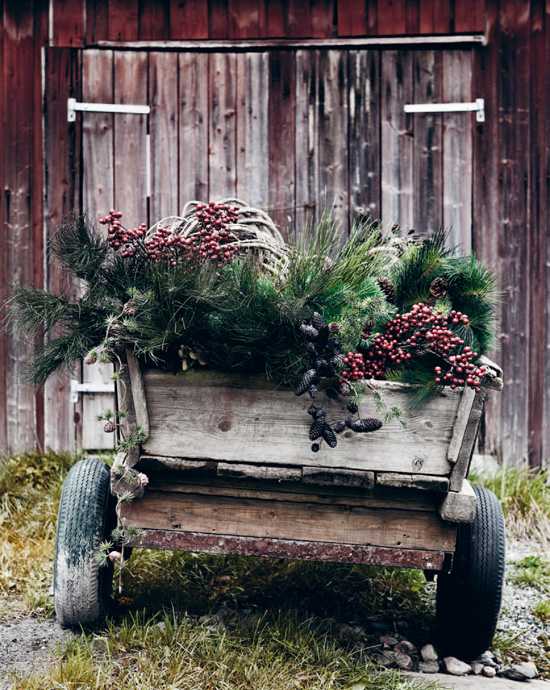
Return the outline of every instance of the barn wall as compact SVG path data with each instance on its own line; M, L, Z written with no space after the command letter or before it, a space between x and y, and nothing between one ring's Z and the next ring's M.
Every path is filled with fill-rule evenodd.
M42 45L76 48L108 41L285 38L323 38L487 32L488 47L479 50L475 78L486 99L487 123L477 130L474 154L474 250L497 271L502 297L499 307L500 334L494 357L503 364L509 382L502 396L493 396L482 433L481 450L500 454L509 465L528 461L534 466L550 456L550 426L543 423L550 410L550 361L546 356L550 335L548 209L550 202L550 70L550 3L543 0L333 0L165 0L51 0L0 0L1 31L0 156L0 298L5 299L16 284L63 286L64 277L57 267L44 261L44 239L78 190L70 164L78 155L78 135L69 141L63 121L63 106L67 93L79 89L74 80L77 51L61 57L60 73L59 96L46 113L46 126L59 129L59 150L52 152L58 163L43 180L42 93ZM44 443L44 396L24 383L24 367L29 357L29 347L17 333L0 335L0 451L32 448ZM59 407L59 401L66 400L66 376L46 388L47 444L57 446L69 444L73 429L52 433L52 416L57 427L71 424L71 409ZM44 189L48 214L44 224Z

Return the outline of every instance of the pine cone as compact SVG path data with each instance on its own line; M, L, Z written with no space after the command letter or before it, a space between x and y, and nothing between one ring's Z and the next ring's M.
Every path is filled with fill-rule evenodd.
M319 420L315 419L310 427L309 434L309 438L313 441L320 438L323 434L324 427L327 426L323 420Z
M316 340L319 335L319 331L313 326L309 324L303 323L300 327L301 333L309 340Z
M346 406L348 411L353 414L356 414L358 411L358 406L356 402L354 401L349 401Z
M325 392L328 398L333 400L337 400L340 396L338 390L332 387L328 387Z
M447 294L448 288L448 283L446 279L442 277L438 277L433 280L430 285L429 292L431 297L437 300L445 298Z
M337 421L333 426L334 431L338 434L344 431L346 427L346 423L343 421Z
M320 449L320 445L317 443L313 443L311 446L312 453L313 452L317 453Z
M317 379L317 373L315 369L311 369L306 371L301 380L295 392L299 396L308 391Z
M385 277L380 277L377 282L380 288L384 294L386 298L389 303L394 304L395 298L395 287L389 279Z
M324 320L321 315L317 312L314 312L311 320L311 324L315 329L319 330L325 326L326 325Z
M318 413L321 408L314 404L312 404L307 408L307 413L315 419L316 418Z
M352 422L351 427L353 431L361 433L370 432L376 431L382 427L382 424L381 420L374 418L363 418Z
M335 434L332 428L329 424L325 424L322 431L322 436L325 441L330 448L336 447L337 443L337 439Z
M350 415L349 415L345 417L345 424L348 428L352 428L352 426L354 422L353 417Z
M111 433L115 432L116 428L116 424L111 420L107 420L109 421L106 421L103 428L105 433Z

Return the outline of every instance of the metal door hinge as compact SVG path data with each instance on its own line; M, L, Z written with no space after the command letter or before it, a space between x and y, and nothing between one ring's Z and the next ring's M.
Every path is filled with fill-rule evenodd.
M78 403L79 394L84 393L102 393L113 394L115 391L114 384L110 383L103 384L101 383L81 383L80 381L72 379L70 383L71 403Z
M427 113L472 112L476 112L476 122L485 122L484 98L479 98L472 102L438 103L408 104L404 105L404 112L409 113Z
M80 102L79 102L74 98L67 99L67 118L68 122L74 122L76 119L76 111L86 112L107 113L138 114L150 115L150 107L146 105L116 104Z

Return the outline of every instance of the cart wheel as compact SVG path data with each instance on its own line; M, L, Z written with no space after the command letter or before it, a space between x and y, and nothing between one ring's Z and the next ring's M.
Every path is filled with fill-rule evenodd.
M501 507L495 495L485 488L474 487L477 500L475 520L470 524L461 526L458 531L457 544L452 573L438 575L436 604L439 645L442 653L469 660L478 656L490 647L497 623L500 609L505 567L505 529Z
M75 464L71 469L63 485L58 515L55 559L54 564L54 600L57 619L63 628L96 623L105 617L110 604L113 572L112 564L100 565L97 559L99 544L108 537L115 524L115 514L110 492L110 476L108 468L98 458L86 458Z

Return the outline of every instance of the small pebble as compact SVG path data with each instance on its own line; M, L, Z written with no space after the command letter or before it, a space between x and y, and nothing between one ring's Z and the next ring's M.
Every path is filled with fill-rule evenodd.
M408 655L416 653L416 648L414 644L407 640L401 640L395 647L395 651L403 654Z
M444 667L447 673L454 675L460 676L469 674L471 671L471 666L455 657L450 656L444 658L443 661Z
M482 671L483 675L487 677L492 678L496 676L496 669L492 666L488 666L488 665L483 667Z
M419 661L419 671L423 673L437 673L439 670L439 663L435 660L431 660L427 661Z
M517 681L528 681L537 677L538 673L536 665L532 662L522 662L505 668L500 671L498 675Z
M398 667L403 670L412 670L413 666L413 662L412 658L408 655L400 652L395 652L395 662Z
M420 653L423 660L427 662L430 661L437 661L438 657L436 650L432 644L426 644L421 648Z
M384 635L379 638L379 639L385 648L392 647L393 647L398 644L399 640L396 638L392 636L388 635Z
M474 661L471 665L472 671L474 675L481 675L485 666L482 663L478 661Z

